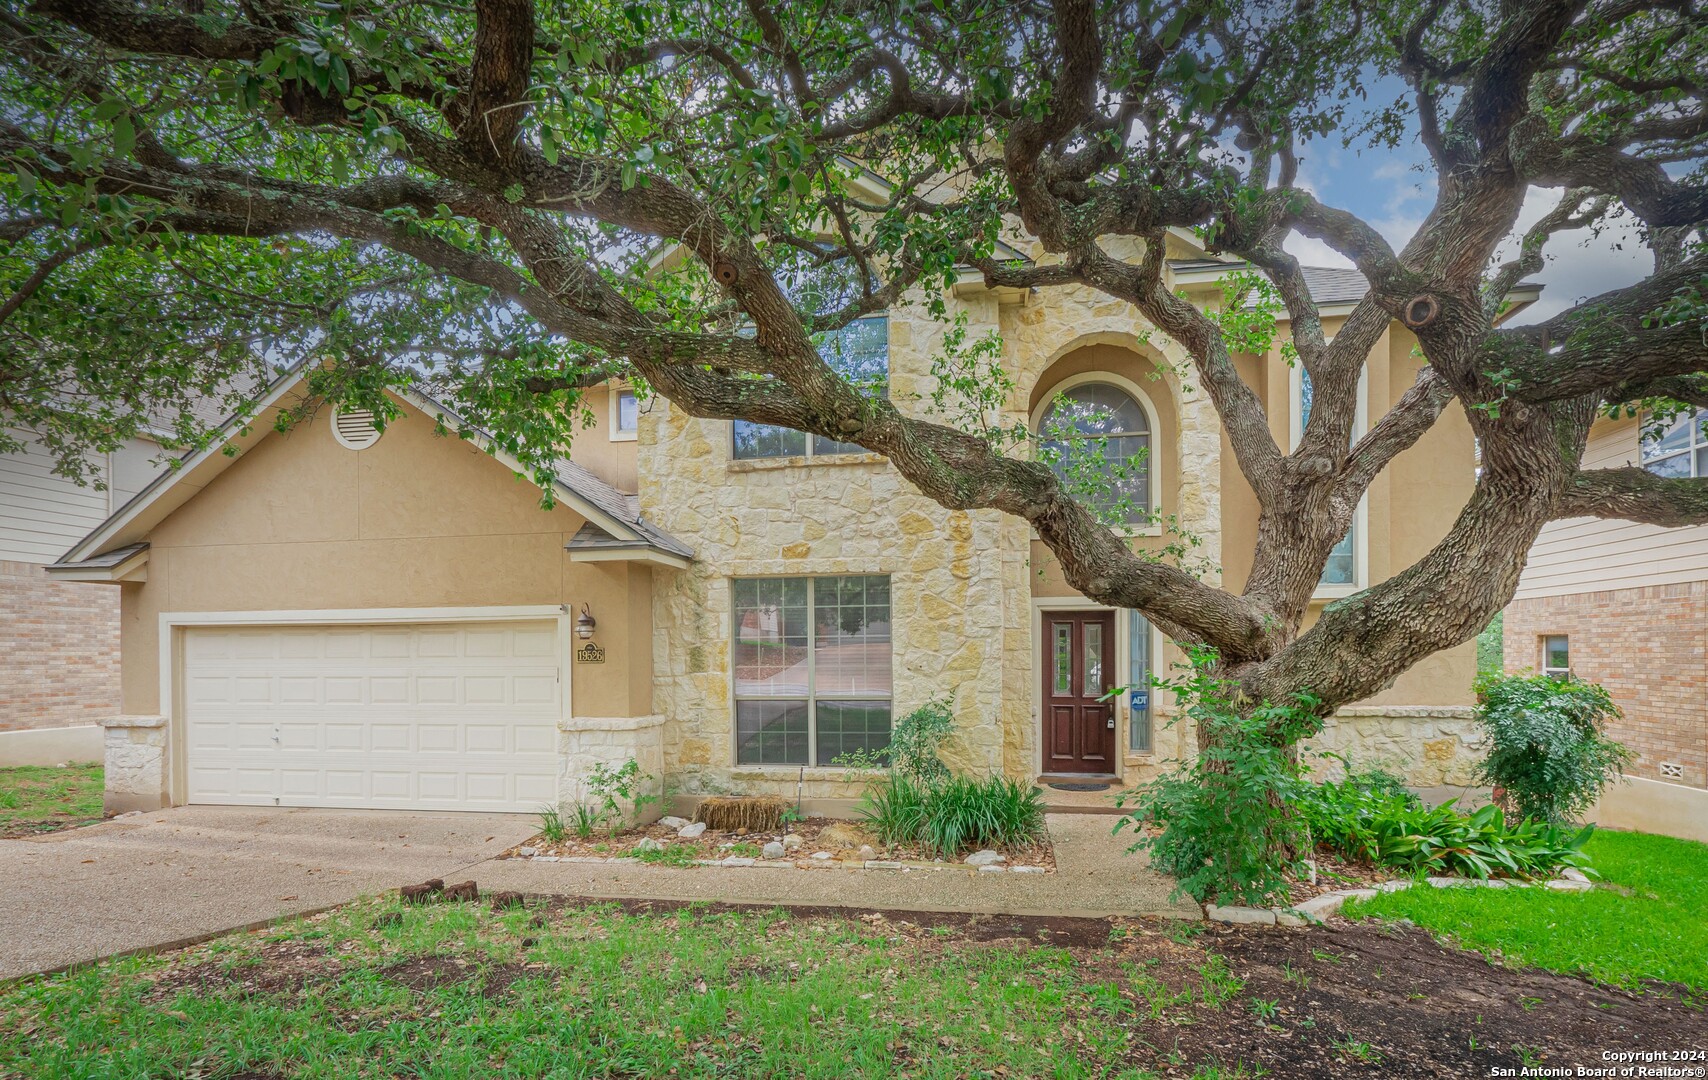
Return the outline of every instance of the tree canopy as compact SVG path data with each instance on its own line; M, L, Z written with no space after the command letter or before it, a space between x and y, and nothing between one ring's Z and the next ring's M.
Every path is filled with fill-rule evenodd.
M1676 0L1311 0L1250 4L1210 0L929 0L679 3L396 0L41 0L1 16L0 408L78 467L79 455L152 425L189 444L209 436L191 400L238 401L276 365L313 359L316 391L384 410L384 387L419 378L447 388L475 424L535 464L569 443L586 386L629 376L693 415L774 423L868 447L946 508L992 508L1026 518L1087 597L1143 611L1177 639L1209 645L1258 697L1310 685L1327 707L1374 693L1422 656L1472 637L1510 597L1529 546L1546 521L1585 514L1675 525L1708 521L1708 482L1578 466L1591 420L1605 411L1646 407L1662 418L1708 403L1706 13ZM847 378L821 355L814 338L911 296L939 296L968 265L994 287L1089 287L1130 303L1191 356L1191 377L1212 402L1261 509L1253 573L1237 596L1132 546L1048 467L976 419L1004 387L996 352L951 333L939 379L970 407L922 416ZM1303 622L1322 567L1372 480L1458 400L1482 449L1477 487L1443 540L1416 564ZM1315 401L1298 446L1282 448L1233 360L1262 328L1196 308L1164 285L1162 236L1181 228L1260 271L1247 285L1284 311ZM1437 188L1426 220L1402 246L1300 183L1301 156L1328 142L1423 145ZM1650 275L1529 327L1499 323L1511 286L1541 266L1550 236L1621 215L1634 219L1654 257ZM1371 348L1396 318L1415 331L1428 366L1396 405L1353 439L1358 378ZM1287 239L1318 239L1356 264L1370 288L1330 341ZM1499 262L1530 190L1559 189L1555 207ZM635 271L661 249L683 253L669 274ZM1003 239L1041 247L1039 260L1003 259ZM870 166L890 178L880 197L854 182ZM1144 241L1142 259L1110 254L1117 238Z

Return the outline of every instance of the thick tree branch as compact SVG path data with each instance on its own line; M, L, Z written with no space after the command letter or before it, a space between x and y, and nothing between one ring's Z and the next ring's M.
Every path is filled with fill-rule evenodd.
M1559 518L1585 517L1626 520L1667 527L1708 524L1708 478L1663 478L1637 466L1579 471L1573 476L1556 505L1554 517Z

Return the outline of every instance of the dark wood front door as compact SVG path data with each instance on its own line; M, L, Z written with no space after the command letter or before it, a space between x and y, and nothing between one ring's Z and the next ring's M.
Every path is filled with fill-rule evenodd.
M1118 771L1115 760L1116 738L1114 701L1099 700L1115 686L1114 612L1110 611L1045 611L1043 615L1043 770L1045 774L1066 773L1112 774Z

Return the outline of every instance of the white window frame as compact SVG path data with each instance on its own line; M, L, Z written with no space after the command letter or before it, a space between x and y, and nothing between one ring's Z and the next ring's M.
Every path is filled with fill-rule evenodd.
M638 428L640 411L638 397L633 389L628 387L618 386L610 389L608 399L609 422L608 426L609 442L635 441L638 439ZM635 428L626 430L620 427L620 400L625 394L636 399L636 407L635 411L636 423Z
M1159 452L1162 430L1157 410L1150 396L1132 380L1113 372L1100 370L1084 372L1066 377L1052 386L1049 392L1033 410L1029 420L1029 429L1036 438L1044 415L1060 394L1081 385L1102 383L1114 386L1130 396L1144 413L1149 427L1148 496L1147 513L1158 521L1144 525L1131 524L1112 527L1115 534L1129 537L1163 535L1160 520L1162 513L1161 456Z
M894 576L886 572L851 573L760 575L750 574L729 577L730 599L729 633L731 765L739 769L833 770L843 768L828 762L817 762L816 611L816 583L821 580L855 577L883 577L890 581L891 669L891 688L889 694L845 693L829 695L831 700L886 701L890 704L892 741L896 719L895 704L895 609ZM784 696L744 695L739 692L735 669L741 610L735 599L735 583L750 580L804 580L807 584L806 610L809 623L807 634L806 686L808 762L741 762L738 705L742 702L793 702L800 699Z
M1540 654L1538 668L1544 676L1555 678L1565 678L1571 675L1571 660L1570 635L1562 633L1544 633L1538 637ZM1550 653L1549 642L1554 639L1559 639L1565 642L1565 650L1567 658L1566 667L1551 667L1548 662Z
M816 458L844 459L856 455L868 455L873 453L855 444L856 449L829 453L820 453L815 450L815 442L820 437L811 432L800 432L803 437L803 452L799 454L783 454L752 457L737 456L735 440L736 424L744 422L751 423L756 426L779 427L789 430L785 425L772 425L749 421L730 420L729 425L728 451L730 461L740 463L767 462L798 462L809 463ZM854 320L850 323L881 318L885 321L885 349L886 369L885 394L887 398L890 380L894 373L891 365L893 324L888 310L870 314Z
M1369 580L1368 557L1368 491L1360 497L1353 519L1354 574L1352 583L1319 583L1313 593L1312 600L1334 599L1351 595L1367 587ZM1304 434L1301 416L1304 370L1302 361L1296 361L1289 367L1289 452L1295 451ZM1365 432L1367 424L1368 368L1368 362L1360 371L1351 440L1354 444Z
M1644 437L1641 425L1639 429L1639 461L1643 469L1654 473L1653 465L1681 456L1685 457L1690 470L1678 478L1686 476L1694 478L1704 475L1698 468L1698 451L1708 448L1708 437L1704 436L1703 428L1704 422L1708 422L1708 410L1696 410L1688 415L1679 417L1662 435L1668 434L1682 422L1690 427L1690 439L1683 448L1651 457L1647 456L1648 447L1652 440Z

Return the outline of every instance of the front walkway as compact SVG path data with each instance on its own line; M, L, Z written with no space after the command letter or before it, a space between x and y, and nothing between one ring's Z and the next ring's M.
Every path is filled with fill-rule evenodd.
M1055 874L983 874L970 867L904 872L898 870L698 867L686 869L620 864L548 863L525 859L491 860L471 871L483 891L514 890L529 894L558 894L600 898L639 898L755 904L821 905L861 909L895 909L1089 917L1152 915L1197 919L1203 913L1189 900L1169 902L1173 880L1151 870L1141 856L1126 854L1131 834L1111 835L1116 818L1099 814L1049 814L1047 824L1054 845L1057 868Z
M532 835L538 822L526 815L185 806L28 839L0 841L0 980L116 954L183 943L283 916L313 911L430 877L467 878L475 865Z

